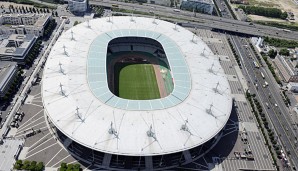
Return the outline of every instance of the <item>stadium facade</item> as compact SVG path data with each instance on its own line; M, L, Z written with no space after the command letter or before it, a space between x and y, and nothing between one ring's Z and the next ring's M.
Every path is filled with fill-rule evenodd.
M86 163L91 163L97 167L115 170L162 170L175 167L189 163L201 157L217 143L230 116L232 105L231 91L226 77L217 57L200 38L191 32L175 24L151 18L131 17L124 16L95 19L78 25L63 33L54 46L49 56L43 73L42 96L44 107L49 124L53 126L61 142L76 157ZM110 90L108 78L108 63L107 56L113 53L135 51L150 53L159 58L167 58L174 88L167 96L157 99L140 100L124 99L117 96ZM111 41L113 46L108 46ZM123 38L117 41L113 40Z

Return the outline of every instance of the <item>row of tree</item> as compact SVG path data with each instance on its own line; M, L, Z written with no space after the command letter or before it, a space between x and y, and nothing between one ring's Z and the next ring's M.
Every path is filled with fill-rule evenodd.
M266 115L263 113L263 109L260 103L257 99L255 94L250 94L249 91L246 91L246 97L248 100L252 108L252 112L255 116L257 121L260 126L261 129L260 129L265 139L265 145L267 145L274 162L274 164L277 168L279 170L276 162L277 160L274 153L273 154L272 146L273 144L273 148L274 148L277 155L280 155L280 151L279 144L277 143L275 134L269 126ZM265 129L267 130L267 134L266 135ZM268 135L270 139L270 142L267 136ZM271 142L271 144L269 143Z
M16 7L12 5L9 5L9 8L8 8L10 12L23 13L30 13L28 12L33 13L50 13L50 12L49 8L37 8L31 7L25 6L27 7L21 6L16 6ZM4 5L1 5L1 9L4 9Z
M49 21L49 24L48 22L46 26L45 26L43 38L44 40L48 40L50 37L54 29L56 28L57 24L56 20L54 19L53 19Z
M43 162L36 163L38 162L34 161L30 161L26 160L24 162L21 160L17 160L15 164L14 165L14 169L19 170L34 171L43 171L44 167L44 166Z
M298 43L297 41L289 40L280 39L274 38L265 37L264 40L267 43L271 46L278 47L293 48L298 47Z
M55 9L55 7L51 6L47 6L47 5L31 1L32 0L2 0L0 1L13 2L19 4L33 5L34 7L41 8L50 8Z
M59 171L81 171L82 170L80 164L71 164L61 163Z
M41 42L42 44L41 40L37 40L33 46L28 53L25 59L26 65L30 66L34 60L39 54L40 52Z
M19 69L19 70L8 90L4 96L3 96L1 100L5 100L3 101L10 99L13 94L18 91L18 90L20 86L20 84L23 78L22 77L23 72L22 69Z
M244 10L243 11L247 14L251 14L258 15L262 16L275 18L286 19L288 16L287 12L283 12L279 9L275 8L270 8L255 6L245 5L247 6L241 5L238 7Z

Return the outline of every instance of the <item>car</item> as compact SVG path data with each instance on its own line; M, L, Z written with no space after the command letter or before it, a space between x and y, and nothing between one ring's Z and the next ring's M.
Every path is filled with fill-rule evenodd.
M13 120L10 124L11 127L15 127L16 126L16 122L14 121Z
M277 107L279 106L275 103L274 106Z

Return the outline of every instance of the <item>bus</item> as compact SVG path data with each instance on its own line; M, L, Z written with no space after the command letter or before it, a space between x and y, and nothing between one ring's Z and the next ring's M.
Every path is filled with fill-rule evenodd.
M174 12L180 12L180 10L178 9L173 9Z
M255 67L255 68L259 68L260 67L258 63L255 61L253 61L253 63Z
M115 8L120 7L116 4L112 4L112 7L117 7Z
M261 71L261 75L264 80L265 78L265 77L263 73Z

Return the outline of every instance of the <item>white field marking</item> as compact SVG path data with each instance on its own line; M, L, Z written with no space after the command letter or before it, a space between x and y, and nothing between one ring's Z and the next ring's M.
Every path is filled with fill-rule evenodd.
M49 148L57 144L56 142L54 143L53 144L49 146L34 153L29 156L28 156L24 159L27 159L33 156L38 153L40 153L40 152Z
M23 126L24 125L28 122L32 120L32 118L33 118L37 115L45 109L43 109L41 110L34 115L20 126L19 128L20 130Z
M34 97L40 95L41 95L41 93L37 93L39 94L34 95Z
M39 147L43 144L47 142L53 138L52 135L50 138L36 146L35 148L34 145L31 145L29 148L28 153L29 153L33 150Z
M33 124L34 123L38 120L42 119L40 118L36 120L26 126L25 126L21 129L17 130L20 131L24 131L24 128L26 132L26 130L29 130L34 127L35 126L39 125L45 122L46 121L40 122L38 124L31 126L31 128L25 129L26 128Z
M18 138L16 137L21 137L27 134L25 133L19 134L22 132L18 132L15 137ZM48 127L47 126L37 129L43 131L48 130Z
M53 167L58 164L59 164L63 161L68 157L71 156L69 154L64 158L62 159L58 162L51 166Z
M45 166L47 166L59 153L64 149L62 148L51 158L50 162L49 160L48 163L47 162Z
M32 105L37 106L42 108L43 106L31 103L29 104Z
M33 104L35 102L39 103L40 102L41 103L43 101L39 100L32 100ZM31 104L32 104L32 103L31 102Z
M49 131L49 133L45 135L40 139L29 147L29 149L40 141L45 137L49 135L50 133Z

